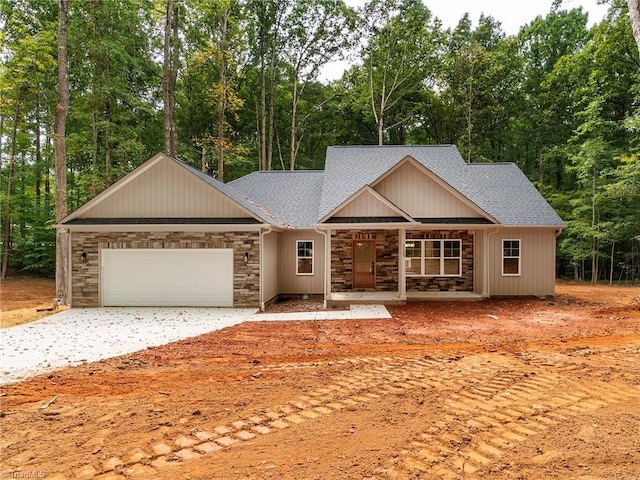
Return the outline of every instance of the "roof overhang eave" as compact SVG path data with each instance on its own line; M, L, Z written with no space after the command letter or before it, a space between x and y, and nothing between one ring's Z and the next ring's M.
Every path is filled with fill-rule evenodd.
M59 224L54 224L54 228L62 231L66 230L70 232L175 232L227 232L231 231L238 232L258 232L272 226L266 223L250 224L93 224L89 225L85 224L79 225L61 223Z
M531 225L513 224L501 224L500 226L504 228L508 228L517 229L515 228L524 229L548 229L563 230L567 228L566 224L557 225L559 224L552 225L554 224Z
M421 224L417 222L400 222L368 223L316 223L313 227L315 228L328 230L329 229L333 230L340 229L376 229L380 230L406 228L412 228L420 226Z

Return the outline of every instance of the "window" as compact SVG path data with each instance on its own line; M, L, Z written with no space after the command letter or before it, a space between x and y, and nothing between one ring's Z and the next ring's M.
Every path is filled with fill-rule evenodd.
M302 240L304 241L297 241L296 266L296 273L299 275L313 275L313 241Z
M521 249L520 240L503 240L502 245L502 276L520 276L520 263L521 257L520 253Z
M412 239L405 242L405 263L407 276L460 276L462 268L461 240L452 240Z

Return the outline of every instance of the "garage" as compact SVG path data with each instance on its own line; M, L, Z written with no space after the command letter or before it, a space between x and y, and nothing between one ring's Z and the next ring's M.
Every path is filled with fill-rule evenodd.
M101 289L103 306L188 306L233 307L233 249L102 249L101 254Z

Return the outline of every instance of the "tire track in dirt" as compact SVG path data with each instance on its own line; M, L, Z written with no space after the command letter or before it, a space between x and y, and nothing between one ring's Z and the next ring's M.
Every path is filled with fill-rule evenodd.
M423 408L437 409L440 420L425 427L424 432L401 452L389 452L390 461L378 470L378 479L409 478L418 474L441 478L458 478L462 474L470 478L483 472L490 472L498 459L515 444L523 442L561 421L618 402L640 397L640 388L616 382L614 391L611 383L591 382L588 388L567 380L564 373L581 366L566 355L547 356L528 353L524 359L519 355L484 354L424 356L413 354L394 356L366 357L328 362L310 362L307 367L344 366L346 372L328 377L325 383L282 404L256 409L253 414L225 424L212 424L205 429L189 429L187 424L181 434L150 440L141 446L122 445L119 453L101 462L96 461L52 476L58 480L69 478L89 479L101 474L123 475L134 478L150 478L169 465L213 455L225 449L242 447L249 440L289 428L313 431L313 421L322 416L339 414L341 410L365 408L368 403L415 389L423 389L437 393L440 402ZM607 352L598 358L598 366L617 365L622 358L625 366L640 367L640 362L632 349ZM257 372L306 368L306 363L259 367Z
M419 368L405 368L409 360L403 357L364 357L327 363L356 367L357 372L333 376L326 385L315 389L285 403L261 409L253 415L225 424L213 425L209 429L187 430L175 437L152 440L144 448L129 446L120 453L100 462L95 461L69 471L60 472L55 478L73 478L88 479L104 473L121 473L129 477L151 478L155 471L177 462L200 458L224 449L237 446L260 435L267 435L273 432L300 425L324 415L328 415L348 407L356 407L386 395L398 393L407 388L416 388L409 382L415 375L422 376ZM290 365L296 370L299 365ZM270 366L263 371L273 370ZM317 368L319 362L313 362Z
M441 406L444 418L423 433L398 455L399 459L379 469L377 478L386 479L425 477L442 479L473 478L485 478L492 473L492 465L516 443L528 441L532 437L560 422L618 402L636 400L640 395L640 391L637 387L616 382L615 384L591 381L588 386L568 381L564 373L574 371L583 365L566 361L567 357L555 355L554 360L563 362L559 369L554 369L547 358L531 358L525 371L500 372L481 387L467 386L443 401ZM619 354L608 354L599 359L618 364L620 360L636 368L640 367L640 358L630 356L623 357ZM536 368L537 374L531 375L531 363L538 363L546 366Z

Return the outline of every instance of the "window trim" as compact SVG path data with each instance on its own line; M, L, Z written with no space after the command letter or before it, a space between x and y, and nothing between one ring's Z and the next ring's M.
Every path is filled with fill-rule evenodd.
M405 239L404 257L405 261L405 276L410 277L437 278L441 277L452 278L459 278L463 276L462 267L463 250L462 239ZM440 257L426 257L425 242L440 242ZM439 258L440 269L438 274L425 274L425 268L426 260ZM460 253L458 257L445 257L445 242L456 242ZM407 245L409 242L420 242L420 257L406 257ZM445 260L450 260L453 259L458 259L458 273L454 274L445 274ZM416 258L420 258L420 273L407 273L406 268L410 265L410 260Z
M522 275L521 271L522 263L522 239L502 239L501 250L502 257L501 264L501 272L502 276L509 277L518 277ZM518 242L518 256L509 255L505 255L505 242ZM505 259L517 259L517 273L505 273Z
M303 276L310 276L314 275L315 268L314 247L315 249L314 240L296 240L296 247L295 251L296 259L295 257L296 267L296 275ZM299 256L299 249L301 243L311 243L311 252L310 256ZM301 259L311 259L311 272L299 272L300 262Z

